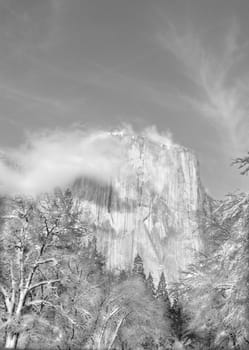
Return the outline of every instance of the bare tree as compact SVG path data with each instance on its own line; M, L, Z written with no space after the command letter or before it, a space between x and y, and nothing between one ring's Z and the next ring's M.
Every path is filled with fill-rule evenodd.
M123 342L127 340L129 347L139 349L149 335L157 341L163 336L170 337L170 333L169 326L165 321L161 304L156 301L146 289L145 283L141 279L133 277L115 285L111 288L110 292L105 298L100 306L99 313L92 336L92 341L89 345L89 349L106 349L111 350L118 346L121 347Z
M70 229L71 235L80 231L80 225L72 211L72 203L66 202L62 203L63 196L59 196L52 198L44 195L37 203L31 199L26 199L20 198L8 201L8 212L4 217L4 223L1 234L1 263L0 286L0 296L1 318L0 330L5 332L4 343L6 348L16 348L20 335L28 329L28 325L33 319L31 314L37 315L37 311L46 305L59 310L60 313L65 314L62 305L55 304L49 297L60 280L57 267L58 261L57 257L63 243L66 248L67 242L67 235ZM69 320L73 323L73 319Z

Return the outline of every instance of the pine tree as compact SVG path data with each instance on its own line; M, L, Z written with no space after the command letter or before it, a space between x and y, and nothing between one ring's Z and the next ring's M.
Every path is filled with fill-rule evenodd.
M182 319L182 308L177 295L174 299L173 304L171 308L171 312L172 324L173 329L178 339L181 339L182 335L183 322Z
M156 298L160 299L165 303L166 309L167 314L169 314L170 308L170 302L168 294L166 281L165 278L164 272L162 272L160 277L160 281L159 281L156 293Z
M166 296L167 294L168 296L167 289L166 281L165 276L163 271L160 276L160 279L158 285L156 294L157 298L161 298Z
M89 259L90 259L95 267L99 272L101 272L105 264L105 259L103 255L97 250L97 239L94 235L93 237L90 241L89 239L87 249Z
M144 281L146 277L144 272L143 261L139 254L137 254L134 260L133 270L132 271L133 275L134 275L138 276L141 277Z
M147 289L152 296L155 296L155 288L152 275L151 274L150 272L146 280L146 285Z

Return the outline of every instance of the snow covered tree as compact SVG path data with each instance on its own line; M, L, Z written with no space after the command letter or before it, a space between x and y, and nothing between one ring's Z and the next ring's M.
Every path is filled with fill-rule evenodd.
M87 348L94 349L110 349L115 348L122 349L126 346L127 349L142 349L143 344L148 344L148 341L158 344L160 337L171 338L171 331L169 323L163 318L163 311L160 304L148 294L144 281L140 278L133 276L120 283L114 283L104 298L98 313L98 317L92 337L92 342L90 342Z
M169 314L170 306L170 302L168 293L167 288L167 286L165 276L163 271L160 276L160 278L156 292L156 298L160 299L161 300L165 303L165 309L168 314Z
M171 306L169 296L168 294L166 281L165 276L163 271L160 276L160 278L157 289L155 295L158 304L159 304L162 311L164 320L165 320L170 327L173 335L172 323L171 318ZM172 343L171 342L172 339L170 340L162 336L160 339L160 342L162 346L162 348L171 348Z
M144 281L146 277L144 272L143 261L139 254L137 254L134 260L133 270L132 271L133 275L141 277Z
M3 223L0 238L1 261L0 282L0 301L1 317L0 332L4 334L4 347L9 348L15 348L18 342L22 342L25 334L31 330L31 324L37 323L47 325L47 321L38 316L45 305L49 305L58 312L63 313L61 305L54 303L53 296L54 290L60 281L58 277L58 266L60 257L74 247L79 246L80 235L82 235L80 219L77 211L73 208L72 203L63 200L63 195L48 196L44 195L36 201L29 198L19 198L6 200L7 209L2 217ZM55 338L60 335L58 329L50 327L56 334ZM70 246L68 236L71 240Z
M184 306L191 317L189 328L193 330L199 336L205 339L209 339L209 348L242 349L248 349L249 343L249 321L248 314L249 297L248 293L249 273L249 238L248 234L249 230L249 195L241 193L229 195L226 200L220 203L210 217L206 219L205 235L206 239L206 250L200 254L200 258L196 264L191 265L184 275L181 289L183 293L184 301Z
M108 280L104 274L104 257L95 250L96 241L93 239L93 243L81 248L76 254L68 255L62 258L59 274L60 279L60 283L55 292L54 299L64 310L64 314L54 314L53 324L57 326L61 331L61 337L60 341L57 345L63 348L80 348L86 344L88 340L92 335L95 324L97 322L100 306L104 297L105 283L108 283Z
M153 278L151 274L150 272L146 280L146 286L149 293L153 296L155 296L155 288Z

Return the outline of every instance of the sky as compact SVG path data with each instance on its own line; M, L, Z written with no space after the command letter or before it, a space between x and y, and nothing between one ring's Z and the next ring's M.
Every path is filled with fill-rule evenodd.
M45 148L43 134L45 130L49 131L49 143L53 133L61 132L56 148L62 139L80 141L80 133L74 133L78 129L91 130L90 139L94 130L106 130L115 128L124 123L129 124L138 131L153 125L162 133L171 132L175 142L194 150L199 160L202 182L213 197L222 198L226 193L238 190L248 191L249 179L240 175L238 170L230 165L233 159L245 155L249 149L249 117L248 113L249 75L249 0L152 0L0 0L0 149L19 153L27 139L33 138ZM85 138L86 144L96 142ZM94 156L94 146L90 154Z

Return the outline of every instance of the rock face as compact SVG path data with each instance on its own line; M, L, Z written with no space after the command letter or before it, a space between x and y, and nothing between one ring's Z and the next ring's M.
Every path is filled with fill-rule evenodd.
M202 210L203 202L206 196L200 182L198 164L195 155L190 151L170 141L162 143L144 136L139 136L130 133L126 134L121 132L113 134L113 137L118 137L123 144L127 152L127 158L118 176L111 179L108 185L98 184L88 179L82 179L78 181L75 188L82 201L82 205L95 226L95 230L99 249L105 255L107 262L107 267L112 270L131 269L135 255L138 253L143 258L145 273L151 272L156 283L162 271L164 271L168 283L178 281L180 270L185 269L193 260L197 250L199 250L202 244L198 227L198 216Z

